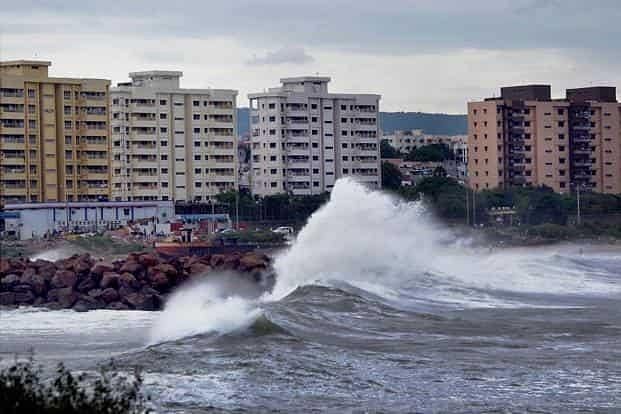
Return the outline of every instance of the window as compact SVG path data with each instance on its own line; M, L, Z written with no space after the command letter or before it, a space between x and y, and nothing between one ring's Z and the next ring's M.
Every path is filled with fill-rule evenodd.
M270 185L271 188L275 188L277 187L277 183L275 182L271 182Z
M276 130L274 129L270 129L269 131L269 135L276 135Z
M193 132L196 134L199 134L200 132L200 128L193 128Z
M319 169L313 169L312 172L314 174L319 174Z
M168 174L168 168L161 168L161 174Z
M67 129L72 129L72 121L64 121L64 128Z
M311 104L311 109L317 109L317 104Z
M162 187L163 188L168 188L168 182L163 182L161 183Z
M193 101L193 106L196 107L200 106L200 101Z
M348 135L348 131L344 130L342 130L341 133L342 136L346 136Z
M160 142L160 146L165 147L166 147L168 143L166 142L168 141L163 140L161 141Z
M318 181L314 181L313 184L314 187L319 187L319 183Z
M199 154L195 155L194 156L194 160L199 161L201 160L201 155L197 155Z
M160 119L167 119L167 114L165 113L160 113Z
M200 120L200 114L193 114L193 120Z
M194 141L194 147L200 147L200 141Z
M343 111L347 110L347 106L345 105L341 105L340 109L341 107L341 111L342 109Z
M276 121L276 117L274 116L270 116L269 118L269 122L274 122Z
M276 148L276 143L273 143L273 142L269 144L269 147L272 148Z
M160 133L167 133L167 128L165 127L161 127L160 129Z
M559 134L558 137L559 140L563 140L565 137L565 135L563 134Z
M564 127L564 121L558 121L558 126L560 127Z
M270 161L276 161L277 159L277 157L275 156L270 156Z
M35 90L33 89L28 89L28 97L30 98L34 98L35 96Z
M195 187L198 188L202 187L202 183L200 182L195 182Z
M161 155L161 159L162 161L166 161L168 160L168 156L166 155Z
M277 174L277 169L270 169L270 174L275 175Z
M312 144L312 148L318 148L318 144L317 142L313 142Z
M167 104L167 100L161 100L159 101L160 105L165 105Z
M564 113L564 109L558 109L557 111L558 115L563 115Z
M320 158L316 155L315 155L312 157L313 161L318 161L319 159Z
M268 105L268 109L275 109L275 103L269 103Z

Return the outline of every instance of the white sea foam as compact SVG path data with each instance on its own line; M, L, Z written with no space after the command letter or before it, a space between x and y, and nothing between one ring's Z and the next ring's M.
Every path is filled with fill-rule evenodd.
M172 297L150 333L152 343L208 332L226 333L246 327L260 315L262 302L279 301L300 286L311 284L348 283L392 301L417 299L469 307L528 306L524 303L502 298L494 293L500 291L558 294L610 293L619 292L619 287L598 278L597 274L559 260L559 249L517 249L492 252L473 249L456 237L444 226L436 222L421 202L406 203L379 191L372 191L351 179L337 180L328 203L311 216L291 247L275 260L277 281L273 291L259 299L238 294L236 289L224 289L211 278L209 282L181 290Z
M255 299L242 296L237 292L222 283L220 278L211 277L206 281L187 286L177 291L168 301L164 310L159 316L151 330L149 343L154 344L210 332L225 333L246 328L262 313Z

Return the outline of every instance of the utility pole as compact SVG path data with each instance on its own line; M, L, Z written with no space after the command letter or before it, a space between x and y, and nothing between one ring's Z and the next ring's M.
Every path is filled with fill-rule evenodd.
M469 187L466 186L465 191L466 211L466 225L468 226L470 223L470 211L469 200Z
M239 231L239 187L235 193L235 228L238 232Z
M476 227L476 191L477 190L473 189L472 198L472 219L473 227Z
M581 225L581 215L580 196L580 186L579 184L575 187L577 187L577 225Z

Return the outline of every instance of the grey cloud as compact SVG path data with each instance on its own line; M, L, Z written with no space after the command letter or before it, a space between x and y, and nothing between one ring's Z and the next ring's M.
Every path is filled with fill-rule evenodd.
M298 47L285 47L277 50L268 52L262 57L255 56L251 59L247 61L247 64L252 65L265 65L288 64L302 64L314 61L314 58L305 52L304 48Z
M455 49L473 48L482 49L528 49L532 48L587 49L609 53L619 51L618 40L621 36L621 6L618 0L468 0L384 0L317 0L310 2L283 0L241 0L226 2L184 1L184 8L163 0L151 0L88 2L82 0L44 1L24 0L20 2L9 2L0 13L17 13L24 16L25 22L33 12L61 15L76 15L76 20L87 30L110 30L115 29L145 36L175 36L208 39L212 36L229 36L252 48L265 48L267 44L282 44L284 38L289 43L309 46L375 54L393 54L432 53ZM120 19L140 19L146 17L154 23L116 27L114 22Z

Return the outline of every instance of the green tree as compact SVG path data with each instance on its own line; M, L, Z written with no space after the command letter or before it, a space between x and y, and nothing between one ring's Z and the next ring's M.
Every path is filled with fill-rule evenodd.
M402 175L398 168L393 164L387 161L383 161L381 165L382 183L382 187L388 189L395 190L400 189L402 180Z
M382 159L391 158L400 158L402 157L401 153L396 150L389 142L388 140L384 139L380 141L380 154Z
M450 149L447 144L428 144L430 145L425 145L418 148L414 148L410 153L406 155L405 159L409 161L430 162L441 162L445 160L452 159L454 158L454 155Z

